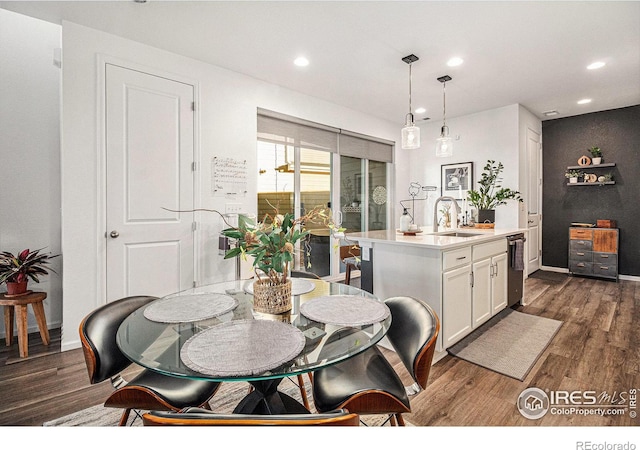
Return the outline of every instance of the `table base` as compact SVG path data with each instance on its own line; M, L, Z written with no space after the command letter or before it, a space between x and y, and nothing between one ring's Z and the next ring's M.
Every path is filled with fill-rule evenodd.
M256 381L249 382L255 389L242 399L236 407L233 412L243 414L258 414L265 415L310 413L304 406L292 397L277 390L277 388L282 379L272 379L274 380Z

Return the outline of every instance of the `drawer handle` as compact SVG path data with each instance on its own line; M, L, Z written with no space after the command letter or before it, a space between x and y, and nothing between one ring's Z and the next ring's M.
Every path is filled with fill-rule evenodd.
M580 263L576 265L579 267L585 267L584 263Z
M606 266L601 266L600 269L603 270L608 270L610 269Z
M463 257L457 257L456 260L461 260L466 259L466 256L461 256Z
M582 252L577 252L577 255L582 256L584 256L584 253Z
M605 258L609 258L609 255L600 255L600 257L604 259Z

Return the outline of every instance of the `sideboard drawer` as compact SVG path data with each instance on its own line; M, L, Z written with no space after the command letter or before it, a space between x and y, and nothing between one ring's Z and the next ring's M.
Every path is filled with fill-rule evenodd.
M593 230L589 229L581 228L570 228L570 239L579 239L592 240L593 238Z
M569 254L569 259L570 261L579 262L592 262L592 252L587 250L577 250L575 251L570 251Z
M590 262L578 262L570 261L569 265L569 269L571 273L578 274L592 274L592 263Z
M617 253L609 253L593 252L593 262L606 265L617 265Z
M593 263L592 267L592 271L594 275L605 277L616 278L617 276L617 265L613 264L601 264Z
M579 251L591 251L593 242L589 240L570 240L570 252Z

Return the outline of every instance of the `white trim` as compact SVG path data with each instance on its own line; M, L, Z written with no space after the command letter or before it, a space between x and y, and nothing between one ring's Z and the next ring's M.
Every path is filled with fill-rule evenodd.
M620 280L624 280L640 282L640 276L623 275L619 275L618 277Z
M96 279L98 306L106 304L107 297L106 256L106 238L102 238L107 231L106 216L106 134L106 65L109 64L182 83L193 87L193 99L196 105L196 110L193 114L193 160L199 163L200 155L200 86L197 80L178 74L140 64L108 55L96 53L97 75L96 86L97 106L96 117L97 143L98 155L96 171L96 189L97 195L96 210L97 226L103 228L95 230L97 253L97 270ZM202 278L198 255L200 254L201 226L193 233L194 257L193 274L196 282ZM194 208L202 198L201 180L202 164L197 164L197 173L193 173L193 200ZM194 213L194 221L201 223L199 214Z

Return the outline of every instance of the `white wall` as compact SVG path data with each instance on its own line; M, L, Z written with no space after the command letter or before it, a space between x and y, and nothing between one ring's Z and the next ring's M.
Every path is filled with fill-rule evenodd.
M198 207L222 210L229 199L211 196L209 169L212 156L233 154L235 158L247 158L249 177L248 194L241 200L246 212L255 211L256 177L250 175L257 173L256 158L256 114L258 106L313 121L394 141L399 140L400 127L394 124L217 67L64 21L62 35L64 53L63 72L62 193L63 226L62 243L65 260L63 350L79 347L78 324L86 314L104 302L102 264L104 257L101 217L100 191L101 163L99 159L98 112L98 61L100 57L115 58L166 73L192 79L198 86L199 146ZM233 278L233 261L224 261L217 251L217 236L223 225L217 215L204 213L199 216L204 225L200 230L200 269L197 281L204 283Z
M502 162L505 168L503 174L503 186L516 190L520 189L519 175L519 118L518 113L520 105L515 104L470 115L447 119L447 124L454 141L453 156L446 158L435 158L435 145L443 121L435 119L426 124L421 124L421 148L414 150L403 150L398 147L396 153L399 161L404 151L411 159L407 177L398 172L397 195L399 199L408 198L409 181L416 181L423 185L437 185L437 191L431 194L434 201L441 193L441 165L468 162L474 162L474 185L476 186L487 160L491 159ZM496 226L503 228L510 228L519 226L518 212L519 208L517 202L510 202L496 208ZM430 229L433 222L433 201L416 203L416 220ZM399 205L395 212L398 218L402 211Z
M27 248L33 249L46 248L42 251L60 254L60 69L53 64L53 50L61 45L61 31L60 26L0 9L0 176L3 185L0 191L0 250L14 253ZM48 297L44 303L49 328L59 327L62 320L62 291L61 258L55 258L51 266L57 273L42 278L40 284L29 281L29 289L48 292ZM29 307L28 331L37 331L37 324ZM4 320L0 326L0 335L5 335Z

